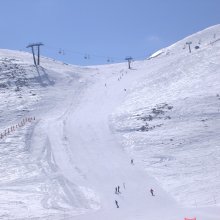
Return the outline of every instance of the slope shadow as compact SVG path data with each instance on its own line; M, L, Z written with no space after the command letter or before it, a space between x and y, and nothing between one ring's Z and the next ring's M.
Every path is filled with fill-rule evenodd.
M38 77L36 77L37 81L42 85L40 86L49 86L49 85L51 86L55 84L55 82L51 80L50 79L46 71L42 66L37 66L37 65L35 66L38 74Z

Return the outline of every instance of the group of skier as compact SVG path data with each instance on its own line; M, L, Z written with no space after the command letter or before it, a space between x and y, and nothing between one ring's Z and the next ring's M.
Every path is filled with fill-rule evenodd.
M115 194L119 194L120 192L120 186L116 186L118 187L115 187Z
M115 194L119 195L121 193L120 190L120 186L116 186L115 189ZM153 189L150 189L150 192L152 196L155 196L154 191ZM119 208L119 204L117 200L115 200L115 204L117 208ZM134 165L134 159L131 159L130 161L131 165ZM120 77L119 76L118 80L119 82L122 78L123 76L123 72ZM123 186L125 190L125 183L123 183ZM105 87L107 87L107 83L105 83ZM124 91L126 92L127 91L124 87ZM127 72L126 73L127 75Z
M120 186L116 186L118 187L115 187L115 194L120 194L121 193L120 190ZM155 196L154 191L151 187L150 192L152 196ZM119 208L119 205L117 200L115 200L116 207ZM131 159L131 164L134 165L134 161L135 160ZM125 183L123 183L123 186L125 190Z
M154 194L154 190L152 189L150 189L150 192L152 196L156 196ZM116 207L119 208L119 205L117 200L115 200ZM115 190L117 191L117 193L115 192L117 194L121 192L119 191ZM119 187L119 186L118 185L118 187ZM117 190L117 187L116 188Z

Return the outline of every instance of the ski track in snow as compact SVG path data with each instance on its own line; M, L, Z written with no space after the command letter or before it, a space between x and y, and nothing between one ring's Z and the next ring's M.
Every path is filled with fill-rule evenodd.
M220 61L219 40L212 43L204 43L205 47L189 56L184 50L178 53L181 42L161 51L156 58L152 56L150 61L132 62L132 70L127 70L127 64L120 64L82 68L65 64L42 57L42 66L36 70L29 54L4 50L0 51L1 83L1 124L2 131L28 116L35 116L36 120L17 130L1 140L0 166L0 219L68 219L83 220L87 219L126 220L163 219L171 220L197 216L197 219L215 220L219 219L220 213L219 205L220 199L219 165L220 161L219 148L220 105L219 94L219 77ZM211 30L193 36L193 40L204 36L210 41L207 35ZM115 195L115 187L119 185L121 194ZM150 196L151 187L155 192L155 197ZM115 200L117 200L120 208L116 209ZM134 165L129 164L134 157Z

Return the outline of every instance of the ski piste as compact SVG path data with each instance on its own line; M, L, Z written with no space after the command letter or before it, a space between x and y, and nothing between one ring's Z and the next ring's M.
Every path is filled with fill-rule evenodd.
M220 26L216 25L193 35L157 52L145 60L132 62L129 70L127 63L85 67L70 65L44 57L41 58L41 67L37 70L33 63L32 55L28 53L8 50L0 50L1 82L0 86L1 104L1 132L8 134L1 139L0 215L1 219L54 219L95 220L99 219L112 220L141 220L148 219L155 220L194 219L218 220L220 215L219 200L219 162L220 90L220 81L219 77L220 59ZM192 42L190 54L185 44L188 40ZM115 189L118 185L121 193L115 194ZM27 121L34 116L35 120ZM151 188L155 197L150 193ZM199 40L202 39L197 49Z

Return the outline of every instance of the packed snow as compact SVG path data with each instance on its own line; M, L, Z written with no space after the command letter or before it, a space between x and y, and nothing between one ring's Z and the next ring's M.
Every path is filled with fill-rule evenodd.
M201 220L219 220L220 214L220 125L220 25L216 25L193 35L155 53L148 60L131 62L131 69L124 63L99 66L83 67L71 65L42 56L40 66L34 66L31 54L24 52L0 50L0 95L1 99L0 138L1 149L0 158L0 219L34 219L115 220L160 220L182 220L186 217ZM191 54L186 42L191 42Z

